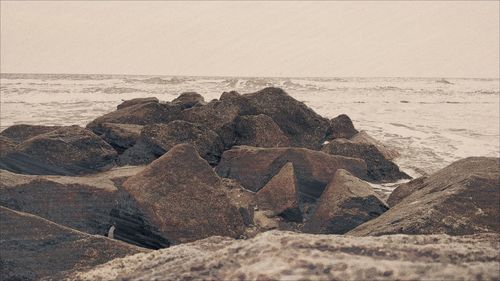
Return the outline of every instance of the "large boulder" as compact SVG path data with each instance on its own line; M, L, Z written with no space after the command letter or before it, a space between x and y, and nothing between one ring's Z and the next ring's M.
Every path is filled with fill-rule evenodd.
M328 138L330 139L343 138L348 139L352 137L358 133L358 132L355 128L350 117L344 114L342 114L328 121L330 126L328 133Z
M76 177L62 176L39 176L15 174L4 170L0 170L0 204L14 210L31 213L62 225L70 227L91 234L107 235L109 229L111 225L110 218L110 213L117 199L117 187L120 181L139 172L143 167L129 167L114 169L103 173L87 176Z
M0 206L0 275L2 280L38 280L45 278L52 280L61 280L66 272L89 269L113 259L147 251L143 249L101 236L90 235L62 226L42 218L29 214L16 211Z
M178 97L173 100L172 100L171 104L180 106L182 108L180 109L185 109L190 108L196 106L201 106L206 104L204 98L199 94L195 92L185 92L181 94Z
M215 235L237 237L242 234L244 226L243 220L236 207L232 205L221 187L221 180L206 161L199 156L194 146L187 144L178 144L161 157L153 162L143 171L124 182L123 190L128 197L120 202L115 212L116 222L115 237L126 239L135 243L151 247L163 247L169 244L177 244L196 240ZM134 235L142 232L143 228L155 235L155 241L142 241L144 235Z
M176 120L166 124L158 124L146 125L142 130L139 138L136 144L131 148L125 151L119 158L119 165L132 165L147 164L168 151L177 144L184 143L188 143L194 146L202 158L203 158L213 165L218 163L222 154L224 147L220 138L215 132L200 124L195 124L180 120Z
M277 124L269 116L262 114L254 115L242 116L237 119L235 128L236 134L236 138L235 145L245 145L259 147L286 147L290 146L290 141Z
M104 129L102 127L104 123L134 124L139 125L143 125L159 123L167 123L178 118L182 109L178 106L172 106L168 104L162 104L155 101L149 101L151 102L139 103L130 105L104 115L97 118L88 124L87 123L87 128L99 135L103 133Z
M402 194L397 188L395 192L399 198L389 200L394 206L378 218L365 223L348 233L354 235L377 235L403 233L408 234L430 234L445 233L451 235L462 235L485 232L500 232L500 215L498 202L500 201L500 158L470 157L458 161L424 179L412 182L410 191L405 190ZM408 185L402 188L407 189Z
M132 106L140 104L151 103L151 102L155 103L159 103L159 102L158 98L154 97L146 97L144 98L137 98L123 101L121 104L117 105L117 110Z
M42 174L75 175L80 174L93 173L110 169L114 164L117 153L110 145L90 131L77 126L69 126L44 134L31 138L17 145L12 152L4 154L0 159L0 168L18 173L29 174Z
M399 170L399 167L394 163L386 159L382 153L372 144L358 143L345 139L338 138L340 139L335 139L324 145L321 151L333 155L339 155L363 159L366 162L368 171L368 178L373 181L378 182L392 182L401 179L408 179L411 177Z
M304 232L314 233L337 234L343 234L363 223L377 217L388 210L388 206L377 196L369 184L355 177L345 170L339 169L332 180L328 185L318 201L317 206L313 214L304 227Z
M281 169L256 195L256 199L259 209L270 210L276 214L286 218L291 221L302 222L303 217L299 205L299 191L293 165L290 161L284 165Z
M351 141L356 143L369 144L374 145L386 159L391 160L392 160L400 156L400 153L393 147L391 147L377 140L372 137L365 131L361 131L350 138Z
M17 145L14 141L9 138L0 135L0 158L9 153L15 150L15 146Z
M366 178L366 165L363 160L341 156L331 155L318 151L311 150L303 148L260 148L244 146L237 146L229 150L224 152L220 163L216 168L217 173L222 177L237 179L244 187L252 191L257 192L288 162L293 163L295 173L300 193L305 197L313 198L318 198L323 191L327 183L331 180L337 169L346 169L356 176Z
M235 240L219 237L214 237L145 254L140 254L115 260L85 272L80 272L69 276L71 280L231 280L479 280L496 280L500 279L499 266L500 255L498 235L487 234L459 237L451 237L446 235L414 236L402 235L378 237L358 237L334 235L316 235L279 231L268 231L248 240Z
M328 120L320 116L304 104L289 96L286 92L279 88L269 87L254 93L244 95L245 98L248 99L252 107L256 109L258 113L264 114L272 118L290 140L292 146L303 147L313 149L318 149L326 138L329 130L329 124Z
M140 135L143 125L128 124L108 123L103 123L101 126L101 133L100 137L102 138L120 153L133 146L137 141Z
M35 125L19 124L17 125L13 125L0 132L0 136L6 137L10 139L16 143L20 143L25 141L33 137L53 131L62 128L62 126L49 126Z

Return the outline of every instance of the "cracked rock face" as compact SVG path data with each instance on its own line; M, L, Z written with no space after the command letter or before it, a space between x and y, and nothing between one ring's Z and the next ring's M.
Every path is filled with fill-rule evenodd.
M499 278L499 246L497 234L484 234L460 237L452 237L445 235L398 235L378 237L360 237L329 235L316 235L277 231L268 231L248 240L232 240L228 238L214 237L148 253L117 259L88 271L71 274L71 278L77 280L228 280L372 280L376 279L393 280L412 280L416 279L433 280L494 280Z

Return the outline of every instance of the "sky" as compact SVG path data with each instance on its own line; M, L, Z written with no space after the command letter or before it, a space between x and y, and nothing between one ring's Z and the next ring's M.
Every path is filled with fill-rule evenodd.
M33 2L23 1L1 1L0 68L1 73L66 73L218 76L359 77L483 77L496 78L500 76L499 1L389 2L302 2L298 1L248 2L210 1L206 2L60 1Z

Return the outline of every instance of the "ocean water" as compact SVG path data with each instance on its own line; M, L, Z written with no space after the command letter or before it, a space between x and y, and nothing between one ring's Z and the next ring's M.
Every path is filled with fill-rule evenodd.
M98 116L114 110L118 104L127 99L154 96L164 101L170 101L184 91L195 91L204 96L207 101L218 98L222 92L233 90L243 93L250 93L269 86L281 87L296 99L303 102L323 116L331 118L343 113L348 114L358 129L367 131L371 135L385 143L398 149L401 155L396 161L404 171L413 176L429 174L461 158L469 156L499 156L500 130L500 79L390 78L259 78L203 77L138 76L122 75L72 75L2 74L0 78L0 125L2 129L14 124L66 125L75 124L83 126Z

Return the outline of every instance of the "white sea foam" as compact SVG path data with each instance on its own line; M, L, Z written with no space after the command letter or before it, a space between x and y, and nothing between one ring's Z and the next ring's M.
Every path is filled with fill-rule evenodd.
M458 159L469 156L499 156L500 112L499 79L444 79L450 83L443 83L441 78L254 78L208 77L127 76L115 75L47 75L25 74L3 74L0 80L1 102L1 127L24 123L30 124L63 125L73 124L84 125L96 117L113 110L123 100L139 97L154 96L168 102L184 91L196 91L209 100L218 98L223 91L237 90L242 93L252 92L268 86L283 87L292 97L304 102L318 113L330 119L344 112L353 119L356 127L367 132L374 137L398 149L402 156L395 160L405 171L414 176L433 172Z

